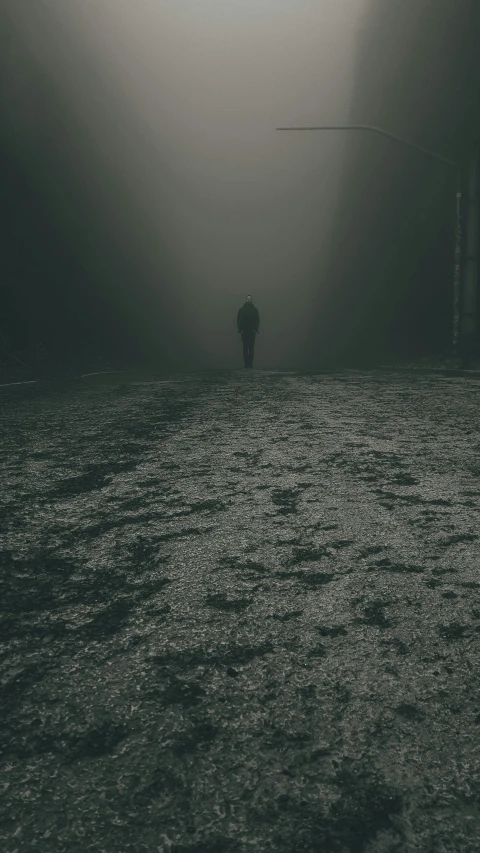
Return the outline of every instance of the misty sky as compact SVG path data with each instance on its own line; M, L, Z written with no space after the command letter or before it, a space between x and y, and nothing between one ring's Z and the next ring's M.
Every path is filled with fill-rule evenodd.
M236 310L250 291L262 315L257 357L258 366L293 366L307 326L312 290L319 288L322 251L329 239L345 143L340 134L275 133L276 125L344 122L349 121L357 43L370 4L365 0L207 0L44 0L35 14L17 16L16 27L51 86L56 86L69 110L70 139L81 138L81 152L76 151L75 170L97 214L111 219L113 204L122 223L114 233L121 253L136 255L139 292L148 289L152 313L169 311L182 337L187 335L200 361L213 366L237 366L240 357L235 325ZM31 132L39 117L31 116Z

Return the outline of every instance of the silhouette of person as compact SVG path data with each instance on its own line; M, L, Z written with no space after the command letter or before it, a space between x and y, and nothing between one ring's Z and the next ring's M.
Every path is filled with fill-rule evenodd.
M245 368L252 368L254 354L255 336L259 328L259 312L253 303L251 295L247 295L245 302L239 310L237 316L237 327L238 331L241 335L243 346L243 355Z

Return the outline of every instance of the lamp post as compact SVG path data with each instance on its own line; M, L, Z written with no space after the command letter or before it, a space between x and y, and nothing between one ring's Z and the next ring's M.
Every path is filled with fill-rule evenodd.
M461 171L460 164L436 152L375 126L365 125L325 125L323 126L311 126L277 127L276 131L341 130L357 130L373 132L390 138L402 144L415 149L432 158L439 160L456 169L457 175L456 205L455 214L455 239L454 262L453 293L453 330L452 334L453 354L457 356L460 336L460 300L461 278L462 235L461 224Z

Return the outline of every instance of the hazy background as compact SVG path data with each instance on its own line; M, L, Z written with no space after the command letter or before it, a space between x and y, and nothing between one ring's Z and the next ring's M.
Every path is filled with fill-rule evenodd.
M308 337L309 357L314 363L326 358L348 362L443 352L451 348L452 327L455 196L458 186L456 170L409 147L371 133L349 132L335 212L332 236L317 268L319 286L312 304L312 333ZM378 126L460 163L463 188L462 225L465 238L468 159L475 140L480 141L480 3L476 0L371 0L367 24L357 45L354 86L349 121Z
M161 367L235 367L242 363L235 314L249 291L262 314L256 364L265 367L321 366L329 357L357 359L392 345L405 346L405 325L412 312L412 276L415 304L436 304L436 319L424 309L412 346L444 339L449 321L453 182L447 168L380 138L354 138L348 133L275 133L276 125L355 122L380 124L453 157L468 145L475 102L472 24L475 6L466 0L163 0L3 0L0 12L2 215L1 291L2 333L19 352L48 351L60 359L105 356L114 360L152 360Z

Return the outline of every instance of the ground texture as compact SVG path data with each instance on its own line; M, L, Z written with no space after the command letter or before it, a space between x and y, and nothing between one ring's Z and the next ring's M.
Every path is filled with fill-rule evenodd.
M478 525L480 501L479 379L358 372L318 375L241 371L166 377L89 377L62 385L2 388L1 407L0 673L1 677L0 848L7 853L87 851L98 853L263 853L394 853L475 853L480 844L480 545Z

